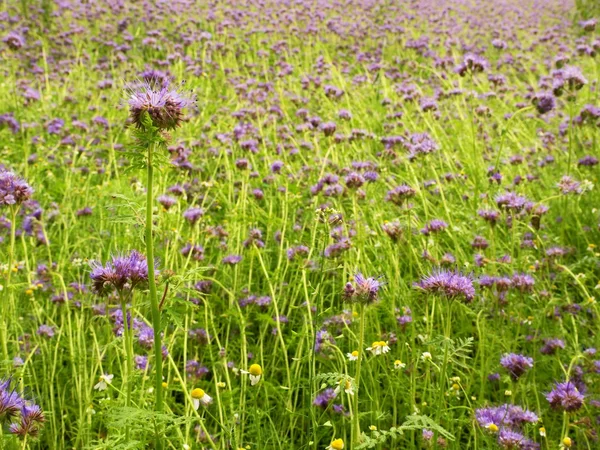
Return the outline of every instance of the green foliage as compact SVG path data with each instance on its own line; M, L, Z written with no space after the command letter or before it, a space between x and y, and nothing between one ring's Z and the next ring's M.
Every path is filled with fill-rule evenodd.
M399 438L407 431L418 431L427 429L448 440L454 441L455 437L429 417L415 414L408 416L403 424L397 427L393 427L388 430L378 430L372 431L370 435L363 433L361 437L361 443L353 448L360 450L370 448L374 448L378 445L385 444L387 441Z

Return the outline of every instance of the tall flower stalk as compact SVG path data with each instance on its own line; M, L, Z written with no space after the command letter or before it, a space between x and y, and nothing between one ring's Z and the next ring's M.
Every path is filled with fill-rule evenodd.
M159 83L151 81L129 86L129 106L130 118L135 128L136 147L140 150L139 155L144 155L147 174L147 189L145 239L147 263L151 268L154 264L153 225L153 173L154 165L160 160L161 154L160 150L165 149L169 138L167 131L175 129L180 125L183 119L183 109L191 104L191 100L182 95L167 82ZM148 272L148 281L153 329L154 333L155 373L155 410L159 413L163 412L162 363L161 318L158 299L155 275L153 271ZM158 437L155 445L157 449L162 449L162 443Z

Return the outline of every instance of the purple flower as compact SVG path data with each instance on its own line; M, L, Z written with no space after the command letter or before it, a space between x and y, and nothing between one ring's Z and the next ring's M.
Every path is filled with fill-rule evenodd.
M354 286L349 281L344 290L344 296L348 299L354 299L360 302L369 304L375 302L377 299L379 289L383 285L375 278L371 277L365 278L359 271L354 278Z
M24 400L20 397L18 393L10 388L11 382L12 380L9 378L4 380L0 380L0 418L10 418L17 415L24 403Z
M473 301L475 294L475 290L473 286L473 279L469 276L463 275L457 272L442 270L435 271L430 275L426 277L419 282L414 284L414 286L430 294L439 295L449 298L449 299L462 298L467 302Z
M139 128L144 128L144 115L147 113L154 126L161 130L167 130L177 128L183 120L183 110L192 104L193 100L183 95L175 89L172 89L168 86L155 87L151 83L143 82L136 85L130 85L127 89L130 95L129 102L129 110L131 119L135 126Z
M536 108L539 113L543 115L550 111L554 109L556 105L556 101L554 95L548 92L540 92L533 97L532 102Z
M192 224L194 224L204 215L204 211L202 208L194 207L190 207L190 208L186 210L183 214L183 216L186 220Z
M108 289L112 287L118 291L124 289L126 285L132 289L143 283L147 282L148 278L148 268L145 256L133 249L128 256L113 256L111 261L104 266L95 261L90 263L92 270L90 276L92 280L92 290L99 295L103 295L107 293Z
M475 417L481 427L487 427L491 424L495 425L499 428L507 427L512 428L519 428L528 423L536 423L538 420L538 416L534 413L528 410L524 410L520 407L516 405L511 405L505 404L497 407L490 407L477 409L475 412Z
M511 353L502 356L500 363L509 373L512 379L516 381L528 370L533 367L533 358L522 355Z
M25 44L25 40L23 36L11 30L2 40L10 49L15 51L21 49Z
M571 381L560 383L556 383L554 389L546 395L546 399L548 400L552 408L557 409L561 409L569 412L577 410L581 408L584 402L584 396Z
M544 346L540 350L541 354L553 355L559 349L565 349L565 343L562 339L551 338L549 339L544 339Z
M33 193L33 190L26 181L16 176L13 172L7 171L2 171L0 168L0 206L4 206L20 204L30 199Z
M239 255L228 255L223 258L221 262L222 262L222 264L230 265L234 265L239 263L240 261L241 263L242 257Z
M171 196L166 195L162 195L157 198L157 199L159 203L163 206L165 210L169 209L177 203L177 199Z
M42 326L41 324L37 331L37 334L48 339L52 338L55 334L54 329L53 327L43 324Z
M313 401L313 405L323 409L327 409L330 404L332 403L336 396L333 388L327 388L317 395Z
M400 206L409 198L413 197L417 193L414 189L404 183L403 185L398 186L391 190L387 192L385 200L393 203Z
M511 278L512 286L519 290L522 293L532 292L535 281L530 275L524 274L514 273Z
M448 227L447 223L446 222L442 220L435 219L431 221L422 229L421 228L421 233L427 236L431 234L432 233L436 233L442 231Z
M498 206L503 209L507 209L515 211L520 211L526 207L529 202L527 198L516 194L511 192L499 195L495 199Z

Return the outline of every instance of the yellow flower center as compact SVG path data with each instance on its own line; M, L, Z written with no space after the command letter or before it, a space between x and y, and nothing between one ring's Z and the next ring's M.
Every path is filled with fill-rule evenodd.
M497 425L492 423L490 423L487 427L490 432L498 432L499 429Z
M354 350L356 351L352 351L351 355L354 357L358 357L358 353L359 355L358 351Z
M332 442L331 441L330 447L334 450L343 450L344 448L344 443L342 439L340 438L341 439L337 439Z
M567 447L571 447L572 446L572 442L571 438L567 437L566 436L563 440L563 444Z
M258 364L252 364L249 369L249 373L254 376L258 376L262 375L262 369L260 365Z
M201 399L204 397L205 393L206 392L202 389L200 388L196 388L192 390L191 394L192 398L197 399Z

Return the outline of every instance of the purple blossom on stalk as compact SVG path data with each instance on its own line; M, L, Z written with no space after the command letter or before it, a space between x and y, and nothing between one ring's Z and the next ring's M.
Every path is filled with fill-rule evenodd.
M467 302L471 302L475 296L475 290L473 286L473 281L471 276L464 275L457 272L440 269L435 271L430 275L425 277L421 281L414 284L415 287L433 295L440 295L449 299L461 298Z
M10 419L18 414L24 402L24 401L15 390L11 390L11 377L4 380L0 380L0 418Z
M582 407L584 402L584 396L577 388L573 382L569 381L561 383L556 383L554 389L545 396L553 409L561 409L568 412L576 411Z
M555 353L559 349L565 349L565 343L563 340L555 338L548 339L544 339L544 346L541 348L540 353L550 355Z
M553 94L548 92L540 92L535 95L532 100L533 105L535 106L539 114L545 114L549 112L555 108L556 104L556 100Z
M10 49L14 51L19 50L25 45L25 40L22 35L12 31L5 36L2 40Z
M45 423L45 418L42 409L37 405L30 402L25 402L21 407L20 413L21 417L20 423L12 423L9 428L10 432L22 438L27 436L36 437L39 433L41 424Z
M0 170L0 206L19 205L30 199L33 193L33 190L29 184L24 180L15 175L13 172Z
M229 265L235 265L242 261L242 257L239 255L227 255L221 260L222 264Z
M100 263L94 261L90 263L92 270L90 276L92 280L92 290L99 295L105 295L111 287L119 291L123 290L127 286L132 289L148 281L148 269L146 257L134 249L129 255L123 256L113 256L111 261L106 263L103 267Z
M513 428L515 427L519 428L528 423L536 423L538 420L538 416L534 413L527 410L523 410L520 406L505 404L500 406L494 407L480 408L475 411L475 417L480 426L487 427L491 424L495 424L498 428L507 427Z
M356 301L367 304L371 304L377 300L378 292L382 285L376 278L370 277L366 278L359 271L354 277L354 284L350 282L347 283L344 289L344 296L347 300Z
M498 443L502 449L509 450L517 450L534 449L537 444L534 443L525 438L521 433L514 431L504 428L506 429L501 429L498 435Z
M529 202L527 198L523 196L520 196L514 193L510 192L509 193L498 195L495 200L498 206L503 209L511 210L516 211L520 211L526 207Z
M512 379L516 381L528 370L533 367L533 358L522 355L511 353L502 356L500 363L509 373Z
M183 214L183 216L186 220L192 224L195 224L204 214L204 210L201 208L195 207L191 207L186 210Z
M431 221L422 229L421 228L421 233L427 236L428 236L432 233L436 233L442 231L448 227L447 223L446 222L442 220L435 219Z
M147 113L155 127L161 130L169 130L177 128L183 120L183 110L193 103L193 99L185 96L176 89L172 89L168 84L158 87L153 86L153 83L145 82L141 82L127 87L129 95L129 109L131 120L136 127L141 129L145 128L144 121L144 113Z
M403 185L398 186L391 190L387 192L385 200L393 203L400 206L409 198L414 197L416 193L414 189L407 185L403 184Z

